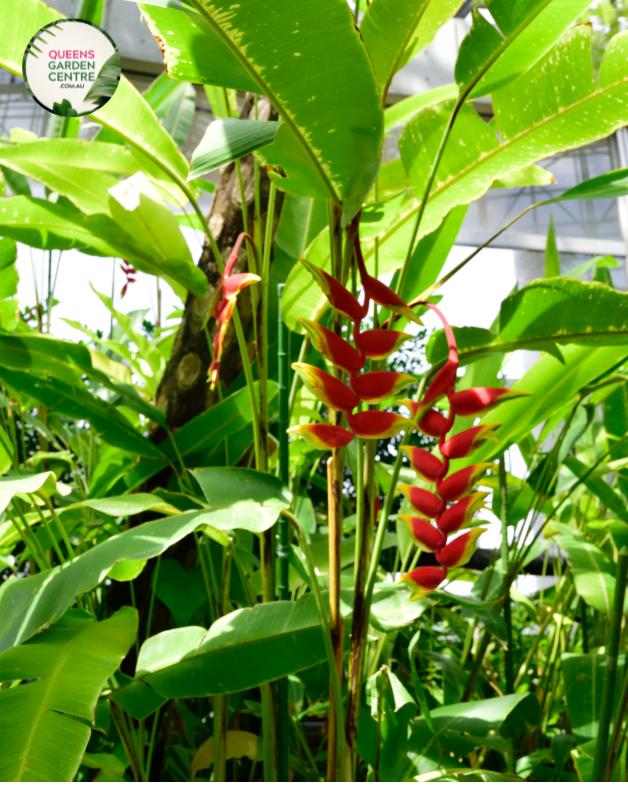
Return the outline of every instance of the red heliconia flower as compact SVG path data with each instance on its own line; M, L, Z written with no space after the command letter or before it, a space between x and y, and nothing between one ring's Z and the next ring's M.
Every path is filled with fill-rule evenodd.
M488 439L493 439L495 430L502 425L499 423L490 423L474 427L455 435L449 439L443 442L439 442L439 446L443 456L452 459L464 458L469 455L480 446Z
M414 540L423 551L434 553L446 544L447 537L425 520L410 515L400 514L397 517L409 526Z
M437 518L437 526L439 530L446 534L452 533L467 527L472 521L476 512L485 507L485 493L475 492L470 495L458 501L448 508L441 516Z
M524 392L503 388L493 388L478 387L466 390L448 393L448 398L452 409L457 415L465 417L477 415L506 400L531 395Z
M308 444L320 450L324 451L342 447L348 445L354 437L354 433L336 425L313 423L315 424L305 424L294 426L287 430L288 433L300 435Z
M441 568L428 566L418 568L407 573L399 579L399 583L405 583L410 587L414 595L410 597L409 601L416 601L422 599L433 591L446 579L447 571Z
M450 389L455 386L458 366L458 359L457 354L450 356L449 360L444 364L434 378L427 390L421 402L422 406L434 403Z
M449 431L453 425L454 417L453 411L447 418L441 413L433 409L429 409L421 419L418 424L419 429L423 434L434 437L439 437Z
M469 495L475 486L477 482L484 474L489 469L495 466L491 463L481 463L472 465L450 475L439 484L437 484L437 491L440 496L448 501L457 501Z
M409 375L393 372L385 372L371 372L360 375L351 379L351 386L365 403L378 403L384 400L392 398L399 391L415 383L415 379Z
M137 270L126 260L123 260L124 263L120 265L121 271L125 274L126 280L121 290L121 298L125 297L129 284L137 282L133 275L137 274Z
M420 487L405 485L398 485L398 489L402 491L406 496L414 509L424 516L430 518L436 518L445 510L446 503L433 493Z
M439 563L447 569L465 565L469 560L475 551L479 537L487 529L481 528L475 528L454 539L441 549L436 551L436 558Z
M365 439L383 439L392 438L411 425L412 422L408 419L395 413L382 411L371 410L352 414L347 413L347 419L350 427L358 437Z
M411 335L401 332L383 329L374 329L359 333L356 333L354 339L359 349L365 354L367 358L374 360L382 360L386 359L394 352L398 350L405 341L412 338Z
M365 317L367 310L367 306L362 306L354 295L350 292L338 281L323 270L307 261L301 258L303 264L313 276L321 289L334 309L351 321L358 323Z
M414 470L425 480L433 483L442 478L447 474L449 465L447 461L438 459L435 455L423 449L413 446L401 446L401 449L408 457Z
M298 372L307 388L318 399L331 409L345 412L353 409L359 404L359 397L346 385L338 379L324 371L308 364L298 363L293 363L292 367Z
M365 358L353 346L337 334L320 324L306 319L298 319L308 333L314 347L335 366L350 374L358 371L364 366Z
M369 299L393 312L403 316L409 321L422 325L422 321L416 316L406 303L391 289L377 279L368 274L365 266L358 237L356 235L355 246L356 256L360 275L360 279L366 294Z

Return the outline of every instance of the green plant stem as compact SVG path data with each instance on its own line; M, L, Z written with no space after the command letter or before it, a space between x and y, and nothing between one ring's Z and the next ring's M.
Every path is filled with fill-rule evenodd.
M134 742L132 739L126 719L125 713L110 699L110 708L113 719L115 723L129 763L136 782L142 782L146 780L141 763L135 749Z
M226 739L228 708L227 694L213 695L213 710L214 714L213 721L214 728L213 753L213 782L226 782Z
M612 774L621 749L621 744L625 738L626 734L622 727L628 711L628 664L625 658L624 663L622 687L618 701L617 711L608 754L607 775L607 780L612 779Z
M150 633L151 629L156 588L158 583L161 559L161 555L158 555L156 563L151 588L146 630L146 639L150 638Z
M297 392L301 382L300 377L296 376L292 378L292 383L290 389L288 413L289 419L292 414ZM303 339L299 353L298 360L299 363L303 363L306 359L310 344L310 340L307 334Z
M69 537L54 507L50 498L42 495L42 498L48 508L59 531L68 552L70 559L74 559L75 555L74 550L70 542ZM35 504L37 510L41 517L43 517L40 507Z
M326 655L330 670L335 664L335 658L330 629L327 617L323 598L316 574L315 566L303 528L296 517L289 511L283 509L282 513L288 518L295 528L300 546L304 556L307 569L321 622ZM344 755L345 730L340 680L337 676L332 674L331 679L332 694L335 702L337 753L340 758ZM341 774L340 781L349 779L343 779Z
M628 571L628 547L623 547L619 553L615 581L615 591L606 656L606 670L599 721L594 762L591 780L597 782L608 780L607 751L610 725L613 711L615 686L617 674L617 667L623 609Z
M152 763L152 759L155 745L158 723L162 707L160 706L155 712L153 716L153 722L150 735L146 765L146 770L145 772L147 781L150 781L150 774Z

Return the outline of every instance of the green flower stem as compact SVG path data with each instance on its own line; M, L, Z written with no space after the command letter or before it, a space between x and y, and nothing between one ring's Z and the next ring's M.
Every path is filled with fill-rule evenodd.
M595 756L591 780L595 782L608 781L609 768L606 761L607 757L608 739L611 720L613 710L618 658L624 602L628 572L628 547L623 547L619 553L615 581L615 591L606 656L606 670L598 728Z

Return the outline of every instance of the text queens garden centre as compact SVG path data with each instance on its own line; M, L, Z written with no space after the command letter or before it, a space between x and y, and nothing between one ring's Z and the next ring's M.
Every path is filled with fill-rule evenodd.
M85 82L93 82L96 78L96 63L94 50L82 50L62 51L51 49L48 54L49 59L48 66L49 71L48 78L51 82L75 83L66 87L83 88Z

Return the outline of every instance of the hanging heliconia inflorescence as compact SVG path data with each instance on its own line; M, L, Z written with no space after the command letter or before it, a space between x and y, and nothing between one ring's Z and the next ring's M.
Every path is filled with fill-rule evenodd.
M297 425L287 431L299 435L318 450L329 450L345 446L356 436L365 439L390 438L413 426L426 435L437 438L442 458L416 446L401 446L420 478L435 485L435 493L421 487L400 485L400 489L420 516L399 515L408 525L414 540L422 550L435 554L439 567L422 567L409 572L400 579L413 590L412 600L420 599L436 589L446 578L449 569L466 564L473 553L483 528L474 528L449 541L451 535L465 528L473 521L475 513L484 506L484 495L473 490L491 464L475 464L448 475L450 460L464 458L492 437L499 424L492 423L473 427L447 439L456 416L469 417L478 415L504 400L525 394L504 388L474 388L459 392L455 391L458 363L458 354L453 331L441 311L432 303L423 303L438 315L444 326L449 348L448 359L432 379L421 401L398 400L410 410L411 418L380 410L359 410L361 404L378 404L393 397L416 381L414 377L394 372L380 371L360 373L368 360L386 360L410 335L389 329L360 330L361 324L367 315L371 301L411 321L421 324L408 305L389 288L367 273L357 236L354 249L365 297L362 303L335 278L308 262L304 262L334 309L350 322L354 346L324 326L306 319L300 320L316 349L333 365L348 375L347 383L320 369L304 363L293 364L309 391L332 411L345 413L348 427L319 423ZM450 404L447 416L435 409L434 405L445 396Z

